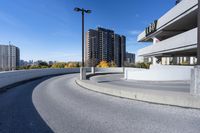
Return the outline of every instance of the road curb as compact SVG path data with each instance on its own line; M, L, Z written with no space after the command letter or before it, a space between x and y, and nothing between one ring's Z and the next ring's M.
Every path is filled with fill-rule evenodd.
M191 108L200 109L200 97L196 97L186 93L172 92L167 91L149 90L133 88L130 88L134 91L129 91L125 88L120 87L115 85L108 85L91 82L90 80L82 80L76 79L76 83L80 86L93 91L105 94L122 98L124 98L141 101L159 104L175 106L187 108Z

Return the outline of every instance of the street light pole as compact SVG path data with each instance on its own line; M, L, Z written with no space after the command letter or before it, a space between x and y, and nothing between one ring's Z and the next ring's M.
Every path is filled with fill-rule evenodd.
M86 10L83 8L74 8L74 11L79 12L83 13L82 14L82 67L80 69L80 78L81 80L85 80L86 78L86 69L83 67L85 66L84 63L84 14L86 13L90 14L88 13L91 13L91 10Z
M82 67L84 67L84 10L82 10Z
M91 10L85 10L84 8L80 9L82 8L76 8L78 7L74 8L74 11L79 12L83 13L82 14L82 67L84 67L84 14L86 13L90 14L88 13L91 13Z
M198 23L197 21L198 26L197 29L198 30L197 37L197 65L200 65L200 0L198 0L198 12L197 19Z

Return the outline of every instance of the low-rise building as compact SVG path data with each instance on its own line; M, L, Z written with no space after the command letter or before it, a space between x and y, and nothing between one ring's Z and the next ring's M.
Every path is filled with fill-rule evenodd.
M0 45L0 71L2 71L15 70L18 66L19 68L20 62L20 52L19 48L13 45Z

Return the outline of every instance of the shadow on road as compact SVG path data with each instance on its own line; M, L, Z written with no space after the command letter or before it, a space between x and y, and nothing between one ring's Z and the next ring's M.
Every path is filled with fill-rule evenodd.
M46 78L37 79L15 87L11 89L4 93L0 94L0 133L49 133L53 132L43 120L38 113L33 104L32 99L32 94L34 89L37 85L50 77L44 77Z

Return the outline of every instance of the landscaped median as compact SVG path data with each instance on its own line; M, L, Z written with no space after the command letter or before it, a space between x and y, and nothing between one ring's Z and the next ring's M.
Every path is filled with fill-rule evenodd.
M101 83L93 82L90 80L82 80L76 79L76 83L80 86L86 88L86 89L101 93L118 97L136 100L143 101L147 102L160 104L177 106L189 108L196 108L200 109L200 97L196 97L189 94L190 93L182 92L164 91L158 90L146 89L142 89L127 87L120 86L118 85Z

